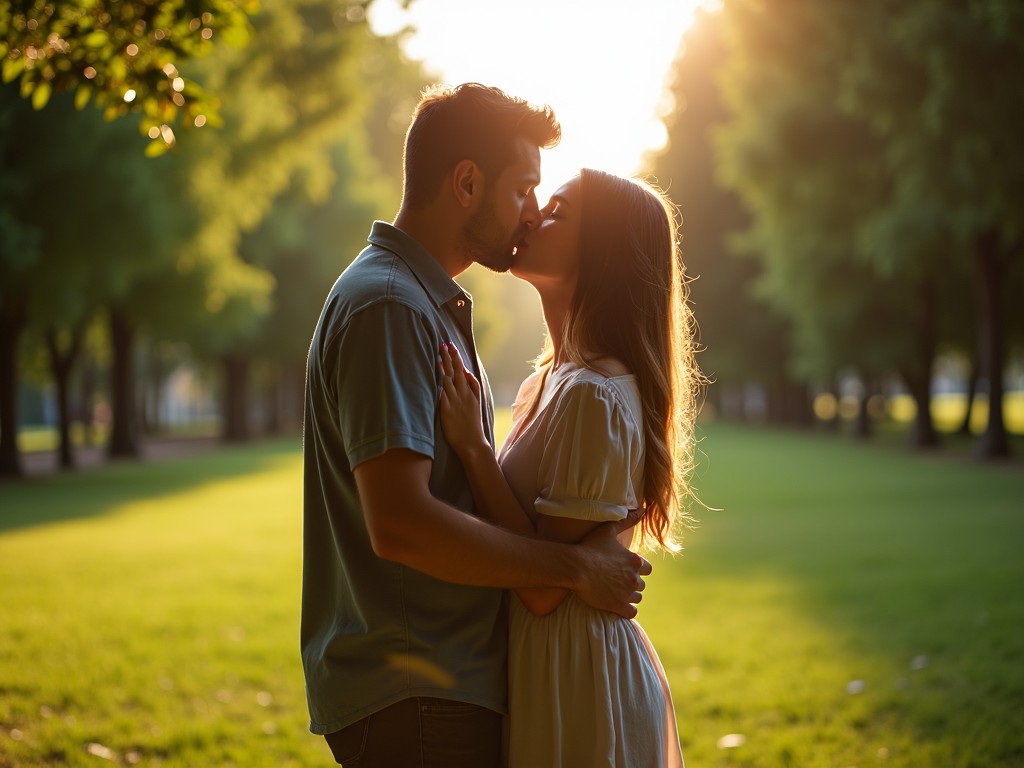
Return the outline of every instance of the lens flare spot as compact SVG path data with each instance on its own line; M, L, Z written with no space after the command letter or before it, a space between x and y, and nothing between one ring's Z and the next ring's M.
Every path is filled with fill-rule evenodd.
M435 664L424 659L407 654L390 654L387 658L388 666L419 677L441 688L453 688L456 681L452 675Z

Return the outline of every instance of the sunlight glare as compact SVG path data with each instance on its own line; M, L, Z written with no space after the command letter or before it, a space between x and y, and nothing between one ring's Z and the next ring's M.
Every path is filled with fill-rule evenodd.
M369 20L377 34L390 34L410 25L416 30L405 40L405 55L421 62L437 80L453 84L472 80L495 86L533 102L551 104L563 126L561 145L543 154L544 173L539 193L543 198L585 165L624 175L641 173L644 152L664 145L667 135L660 118L664 113L667 72L676 55L682 35L691 23L699 0L644 0L631 4L609 0L568 0L556 4L543 0L519 0L515 3L482 3L471 0L416 0L404 11L398 0L377 0L370 7Z

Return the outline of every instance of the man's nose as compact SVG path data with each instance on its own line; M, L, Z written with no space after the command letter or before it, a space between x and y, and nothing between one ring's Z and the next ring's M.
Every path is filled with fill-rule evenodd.
M531 193L528 198L524 206L521 216L521 223L525 225L528 229L533 230L539 227L544 218L541 214L536 196Z

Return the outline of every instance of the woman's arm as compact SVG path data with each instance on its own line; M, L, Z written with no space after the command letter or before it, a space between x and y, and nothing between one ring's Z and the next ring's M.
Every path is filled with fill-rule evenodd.
M539 515L536 527L513 494L483 432L480 412L479 382L464 367L458 350L452 345L444 345L441 351L439 364L444 375L441 402L442 425L447 438L466 469L474 499L483 517L489 521L517 533L556 542L573 544L581 542L602 523L593 521ZM570 589L549 587L515 588L516 594L530 612L542 616L553 612L570 593ZM628 547L636 517L632 517L619 527L618 538L623 547Z
M442 345L439 364L444 375L440 402L442 423L446 438L460 459L466 471L473 496L482 517L492 523L518 534L534 537L536 532L535 526L512 492L501 470L494 452L483 431L480 406L479 383L463 365L458 350L452 345Z

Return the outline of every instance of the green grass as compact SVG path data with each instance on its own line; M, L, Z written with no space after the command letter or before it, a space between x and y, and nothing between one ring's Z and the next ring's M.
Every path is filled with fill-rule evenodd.
M715 424L707 428L698 480L704 502L722 511L703 511L681 557L658 557L639 617L658 648L671 678L686 761L692 767L866 766L1007 768L1024 764L1024 556L1024 469L1019 464L985 467L944 453L921 458L893 448L854 443L848 438L738 429ZM0 486L0 766L104 765L103 754L122 765L191 766L332 765L325 743L308 734L298 646L301 512L300 457L295 443L281 441L159 464L116 464L104 469ZM744 745L722 750L716 743L726 734L743 734ZM862 681L862 692L848 693L852 681Z
M983 467L939 454L924 457L852 442L847 438L746 430L716 425L707 431L698 481L705 503L722 511L701 511L701 526L689 535L683 556L658 560L641 615L670 673L687 763L698 766L829 766L984 767L1024 765L1024 599L1024 466ZM733 732L746 737L742 747L719 750L716 740Z
M162 464L120 465L100 471L0 487L0 721L0 766L103 765L92 753L109 750L118 763L151 766L301 766L332 763L326 745L306 732L305 700L297 651L301 513L300 459L295 442L259 446Z
M23 453L29 453L58 450L60 437L56 426L30 425L20 429L18 433L18 449ZM110 424L96 424L91 427L91 431L80 421L71 422L69 433L72 446L77 448L87 445L105 445L109 438ZM210 420L169 427L161 430L160 437L214 437L221 431L218 421Z

